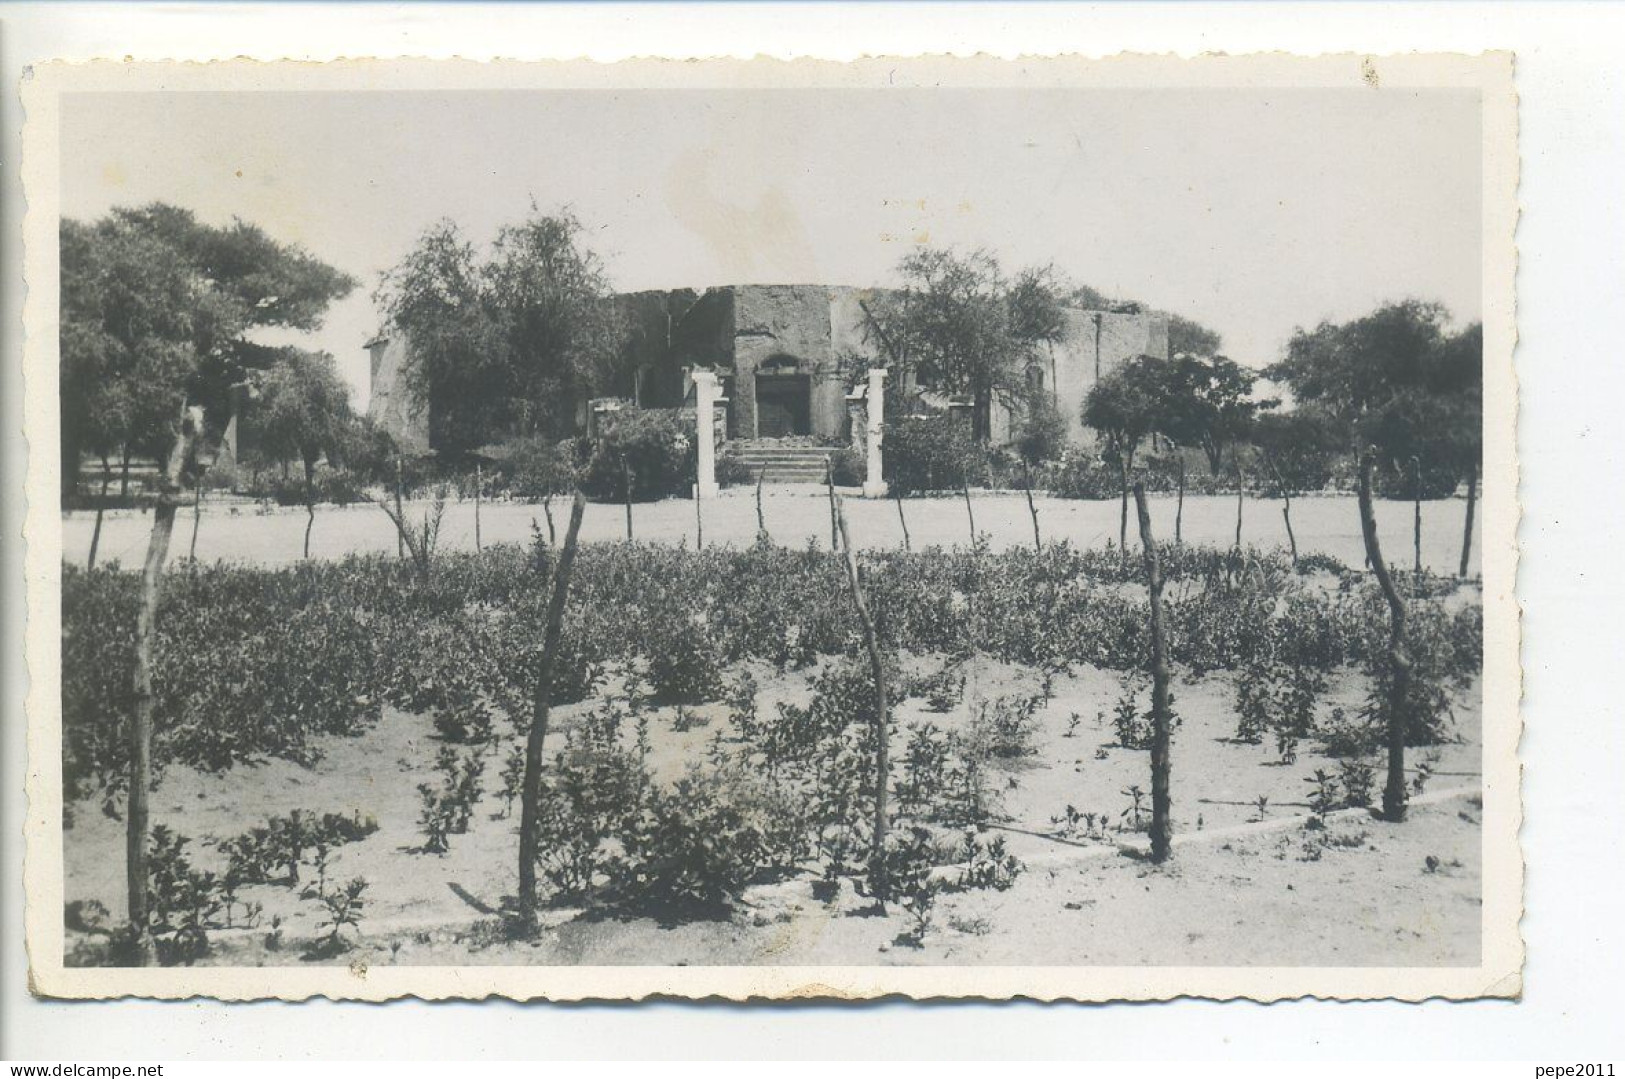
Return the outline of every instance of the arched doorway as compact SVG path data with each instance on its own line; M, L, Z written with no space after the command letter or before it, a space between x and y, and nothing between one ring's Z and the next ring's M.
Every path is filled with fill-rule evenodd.
M758 438L778 438L810 434L811 376L800 371L801 364L795 357L781 354L772 357L758 367L755 377L755 400Z

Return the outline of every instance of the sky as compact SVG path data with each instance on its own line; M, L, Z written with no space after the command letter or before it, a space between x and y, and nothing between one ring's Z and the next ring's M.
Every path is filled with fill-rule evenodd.
M368 399L366 342L380 327L372 291L434 221L449 217L481 244L531 210L572 206L619 291L751 283L894 284L896 263L917 245L990 248L1009 269L1048 263L1076 281L1194 319L1220 332L1229 356L1258 367L1278 359L1294 328L1357 317L1387 301L1413 297L1442 302L1462 324L1480 317L1481 147L1478 94L1472 91L1277 88L1177 90L920 89L261 92L70 94L62 102L61 213L91 220L116 206L166 200L219 225L239 217L357 277L363 286L332 308L318 332L273 338L332 352L363 407Z

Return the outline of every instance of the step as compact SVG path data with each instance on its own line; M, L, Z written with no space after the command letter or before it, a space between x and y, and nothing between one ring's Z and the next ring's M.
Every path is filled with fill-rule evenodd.
M834 454L836 450L800 451L748 449L736 449L731 451L738 457L750 459L818 460L823 459Z
M782 456L768 456L740 454L734 455L735 459L754 464L780 464L794 466L815 466L822 467L827 458L825 455L796 457Z

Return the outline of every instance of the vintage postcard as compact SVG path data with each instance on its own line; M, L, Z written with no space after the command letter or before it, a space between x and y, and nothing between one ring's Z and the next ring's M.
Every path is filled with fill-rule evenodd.
M604 998L1472 998L1521 992L1515 335L1516 109L1511 55L1276 56L491 63L411 61L50 64L25 76L28 703L27 940L35 993L58 997Z

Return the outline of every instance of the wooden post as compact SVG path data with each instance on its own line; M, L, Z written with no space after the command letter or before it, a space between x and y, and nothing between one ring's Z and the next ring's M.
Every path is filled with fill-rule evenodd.
M1406 644L1407 612L1381 552L1372 504L1371 477L1372 461L1370 452L1361 455L1359 467L1359 508L1364 543L1368 559L1390 609L1390 633L1388 657L1391 668L1390 694L1387 704L1387 773L1383 797L1383 817L1398 823L1405 818L1407 793L1404 769L1405 740L1408 716L1411 663Z
M1121 497L1120 506L1120 521L1119 550L1122 557L1126 558L1126 542L1128 511L1129 489L1127 455L1120 452L1119 457Z
M193 406L183 409L180 429L159 482L151 535L144 565L135 641L134 713L129 732L129 761L126 845L126 876L128 919L135 936L137 964L146 966L151 954L151 932L147 899L148 874L146 860L149 816L148 799L152 777L151 752L155 698L153 685L154 645L162 581L184 474L204 429L202 408Z
M1035 550L1041 552L1042 548L1039 520L1032 493L1032 475L1030 466L1024 466L1025 477L1026 499L1033 526Z
M832 457L825 456L826 470L826 486L830 512L831 535L830 539L832 552L838 552L840 548L840 538L839 534L837 498L833 481Z
M1410 460L1411 465L1414 509L1413 522L1414 574L1419 577L1422 571L1421 545L1422 525L1422 495L1421 468L1419 458L1413 454Z
M1477 495L1479 466L1476 459L1469 468L1467 499L1458 577L1466 577L1468 572Z
M395 516L399 525L404 525L403 494L403 465L402 458L398 455L396 459L396 476L394 496L395 506ZM397 531L397 548L398 558L405 559L404 530L398 526Z
M1170 783L1171 723L1170 670L1168 662L1163 609L1163 580L1159 556L1155 543L1143 484L1137 482L1133 489L1136 505L1149 593L1151 644L1151 673L1153 678L1151 769L1152 793L1151 857L1154 862L1164 862L1170 857L1172 832Z
M767 469L765 465L759 472L756 486L755 497L756 514L758 521L758 539L764 542L770 539L766 528L763 501L763 486Z
M560 643L563 616L585 503L584 496L578 491L573 500L564 543L554 570L552 587L544 628L543 651L534 692L532 720L527 734L522 797L519 851L517 911L520 930L534 931L537 901L536 879L545 741L550 713L553 668Z
M885 878L884 854L887 825L887 790L889 783L888 747L889 723L885 670L875 626L862 591L855 551L850 541L845 517L838 498L834 504L849 587L863 632L875 689L876 793L873 822L873 835L869 871L871 890L883 904L890 888Z
M110 465L107 459L102 457L103 473L100 496L98 501L94 526L87 563L87 570L94 569L99 545L99 538L102 530L105 502L111 477Z
M905 551L911 553L911 538L905 515L902 497L897 486L893 484L891 492L895 502L902 532Z
M1234 548L1239 553L1242 548L1242 533L1245 486L1245 475L1238 460L1235 470L1237 485L1237 506Z
M966 507L972 548L974 549L977 542L977 533L972 502L968 486L968 482L962 474L961 488Z
M1186 466L1184 456L1181 452L1178 459L1178 485L1176 509L1175 536L1176 545L1182 544L1182 518L1186 479Z
M482 462L476 461L476 475L474 515L475 542L477 551L482 550L481 513L481 508L483 485L483 471Z
M696 551L703 548L702 484L696 483L694 491L694 497L696 524Z
M305 469L306 491L307 524L304 535L303 548L303 558L308 560L310 556L310 538L313 527L315 514L314 465L307 465Z
M190 539L188 561L192 563L196 562L196 545L198 536L201 510L201 503L203 495L203 485L200 477L194 495L194 506L193 525Z
M1291 495L1283 475L1269 454L1265 452L1264 459L1275 478L1283 500L1283 518L1288 538L1292 564L1295 569L1298 563L1298 550L1295 539L1295 534L1290 516L1291 506Z
M623 482L626 532L627 542L631 543L633 539L632 485L631 474L625 456L623 455L619 458Z

